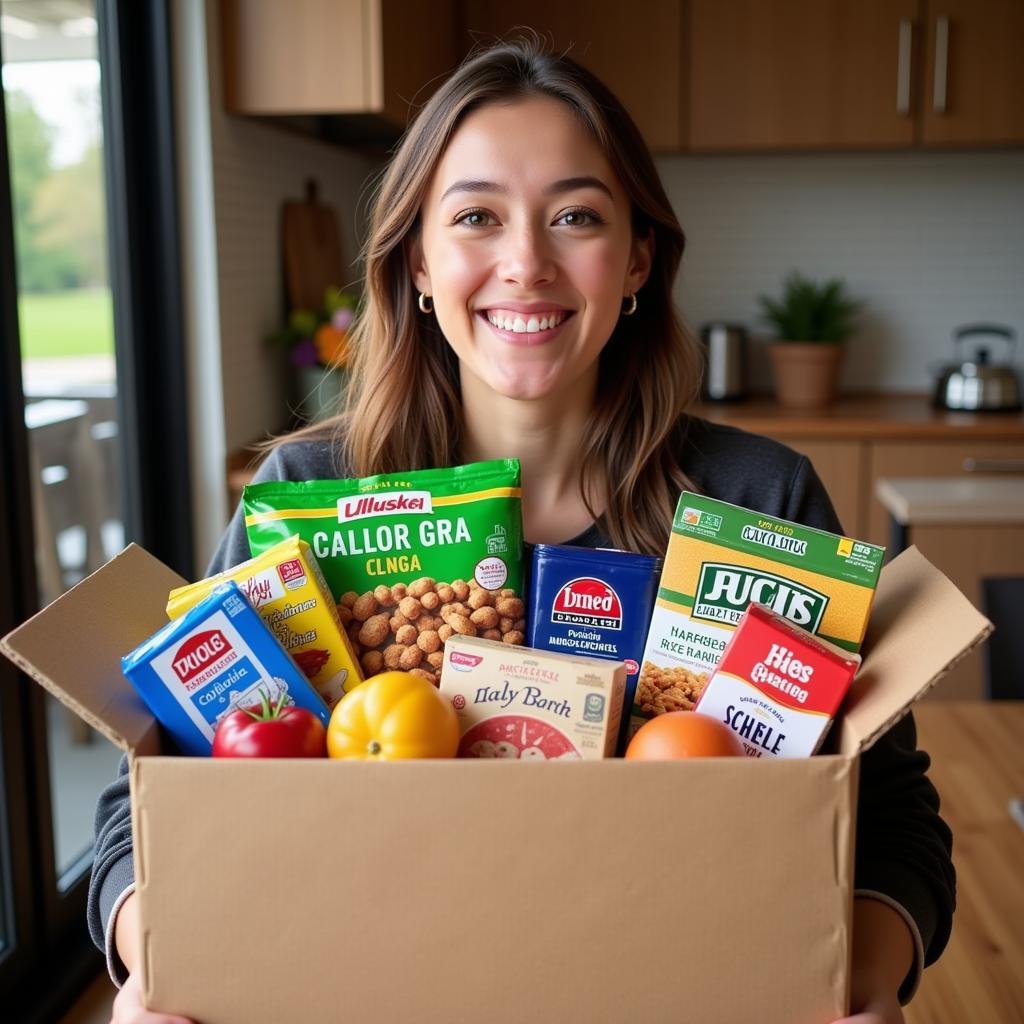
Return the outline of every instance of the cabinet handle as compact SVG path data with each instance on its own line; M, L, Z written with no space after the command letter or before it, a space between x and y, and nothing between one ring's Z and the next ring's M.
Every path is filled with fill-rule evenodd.
M910 102L912 47L913 21L909 18L901 18L899 24L897 80L897 95L896 104L898 114L905 116L910 115Z
M963 470L967 473L1024 473L1024 459L978 459L971 457L966 457L963 463Z
M936 20L935 66L933 89L933 109L936 114L942 114L946 113L947 97L947 73L949 29L949 17L940 15Z

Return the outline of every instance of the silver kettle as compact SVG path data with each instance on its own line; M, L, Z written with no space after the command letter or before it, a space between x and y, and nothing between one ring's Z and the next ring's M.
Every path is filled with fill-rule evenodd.
M1011 364L1016 349L1016 332L1010 327L994 324L975 324L959 327L954 332L954 346L956 357L962 361L945 366L939 374L933 403L940 409L967 411L1013 411L1021 409L1021 387L1017 372ZM988 345L976 345L970 358L963 359L963 344L968 338L991 336L1001 338L1006 345L1008 358L1004 363L992 362Z

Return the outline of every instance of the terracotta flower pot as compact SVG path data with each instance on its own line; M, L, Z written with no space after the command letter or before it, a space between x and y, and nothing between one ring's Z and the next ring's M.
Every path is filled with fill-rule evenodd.
M768 347L772 366L777 400L784 407L805 409L827 407L837 397L839 373L845 346L838 343L779 341Z

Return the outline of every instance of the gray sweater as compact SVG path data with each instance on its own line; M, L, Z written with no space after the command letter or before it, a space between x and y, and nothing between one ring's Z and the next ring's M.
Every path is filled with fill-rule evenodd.
M951 859L952 833L939 815L939 796L925 774L930 763L927 754L917 749L915 723L909 713L861 758L856 847L855 891L884 901L904 917L913 933L916 947L915 964L900 993L907 1001L917 986L922 968L939 957L949 938L955 901L955 874ZM843 532L829 499L807 458L773 441L730 428L695 420L689 426L683 460L686 474L704 494L767 514L834 532ZM115 780L100 795L96 815L96 850L88 900L88 923L93 939L107 954L112 977L120 984L125 974L112 945L112 916L134 884L129 789L126 757ZM256 480L299 480L328 479L344 475L326 443L293 442L276 448L257 471ZM208 575L229 568L250 557L241 507L234 514L209 567ZM587 547L610 546L598 522L582 534L564 542Z

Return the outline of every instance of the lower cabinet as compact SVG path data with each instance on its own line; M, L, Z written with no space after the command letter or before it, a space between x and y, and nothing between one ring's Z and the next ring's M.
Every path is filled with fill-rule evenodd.
M889 547L891 527L889 512L874 498L875 482L882 477L951 477L977 473L1024 472L1024 441L972 441L959 439L914 441L884 439L860 441L784 437L784 443L808 456L828 491L847 535ZM982 581L989 577L1024 577L1024 527L1014 526L928 524L911 527L908 540L954 582L983 612ZM985 648L968 655L931 693L933 699L982 699L985 694Z
M808 457L829 494L845 533L857 539L866 539L864 525L867 506L865 490L868 468L868 444L861 442L844 440L818 441L811 439L786 439L785 444Z
M870 446L867 518L865 540L887 545L889 536L889 514L874 497L874 481L884 477L948 477L979 473L984 474L1010 472L1024 473L1024 441L976 441L953 439L934 441L875 441Z

